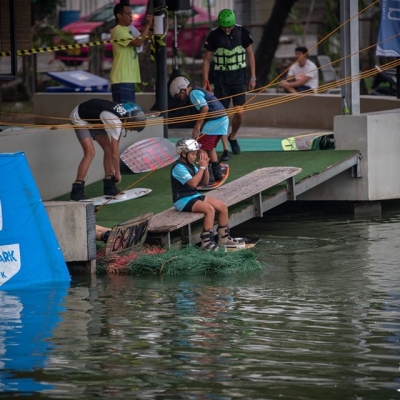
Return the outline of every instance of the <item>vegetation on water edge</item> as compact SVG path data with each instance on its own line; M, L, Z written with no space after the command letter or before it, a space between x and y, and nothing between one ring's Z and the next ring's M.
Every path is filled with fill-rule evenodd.
M102 274L106 273L111 274L152 275L179 276L182 275L217 275L257 271L261 270L265 267L261 262L257 260L256 254L250 250L243 250L232 252L226 252L222 250L212 252L202 251L197 247L189 245L180 249L172 249L166 250L148 247L144 246L143 252L129 252L129 254L116 254L109 257L102 257L97 260L97 273Z

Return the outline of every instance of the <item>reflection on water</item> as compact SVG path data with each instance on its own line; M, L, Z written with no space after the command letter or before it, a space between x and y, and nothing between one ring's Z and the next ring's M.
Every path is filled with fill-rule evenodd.
M374 220L360 220L322 217L270 222L256 222L251 225L262 239L255 250L266 265L263 272L225 277L187 277L175 278L108 276L89 281L76 281L67 289L51 296L39 292L35 298L1 292L0 343L0 395L10 391L41 392L42 398L185 399L311 399L396 399L399 388L400 292L399 252L400 211ZM27 381L33 386L22 386Z

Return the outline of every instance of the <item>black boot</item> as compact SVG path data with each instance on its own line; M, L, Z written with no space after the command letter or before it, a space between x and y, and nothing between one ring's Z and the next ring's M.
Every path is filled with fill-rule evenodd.
M211 166L213 174L215 181L221 181L223 178L220 163L218 162L211 162Z
M208 167L209 177L209 184L211 184L215 183L215 180L212 167L211 162Z
M86 198L84 194L84 186L85 182L83 181L76 181L76 182L72 184L72 190L70 196L70 200L72 201L76 201L85 200Z
M107 196L113 197L118 195L120 192L120 190L116 187L115 182L115 177L113 176L109 177L111 178L103 179L103 188L104 186L103 193L106 197Z
M102 242L107 243L109 237L111 232L110 230L106 231L101 234L101 241L104 241Z

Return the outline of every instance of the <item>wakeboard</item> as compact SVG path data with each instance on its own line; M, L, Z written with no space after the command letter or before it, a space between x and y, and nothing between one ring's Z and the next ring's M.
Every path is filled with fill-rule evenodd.
M162 168L171 164L179 158L179 156L176 152L175 145L166 138L155 137L153 138L148 138L140 141L130 146L121 154L120 158L133 173L142 173Z
M230 248L225 249L228 251L237 251L241 250L254 248L259 242L261 240L257 237L244 237L242 238L236 238L239 239L244 239L245 243L245 247Z
M313 133L296 136L287 138L282 140L281 144L284 151L312 150L323 149L328 149L330 148L334 149L334 141L333 134L329 132L324 132L322 133Z
M142 245L146 239L149 226L153 213L147 213L117 225L112 228L106 244L105 253L106 256L123 251L131 250Z
M82 201L92 201L95 206L99 206L103 204L113 204L130 200L138 198L148 194L153 190L146 188L135 188L133 189L125 190L118 195L114 198L105 195L87 199Z
M221 181L215 181L205 185L200 184L197 188L198 191L206 191L218 188L219 187L223 184L224 184L227 179L229 175L229 165L227 164L219 164L221 165L222 179Z

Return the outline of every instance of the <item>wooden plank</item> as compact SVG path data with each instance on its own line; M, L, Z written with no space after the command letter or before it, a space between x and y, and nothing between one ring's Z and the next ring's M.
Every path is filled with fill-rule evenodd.
M122 223L113 227L107 242L105 252L105 256L115 253L128 250L142 245L146 238L149 225L153 215L152 213L146 213L148 214L141 215L135 218Z
M252 197L286 180L290 179L302 171L302 168L290 167L266 167L254 171L244 176L207 193L207 196L211 196L219 199L223 201L229 206L235 204ZM149 232L170 232L179 229L203 218L205 214L199 213L194 213L178 212L173 207L163 212L154 215L150 223Z

